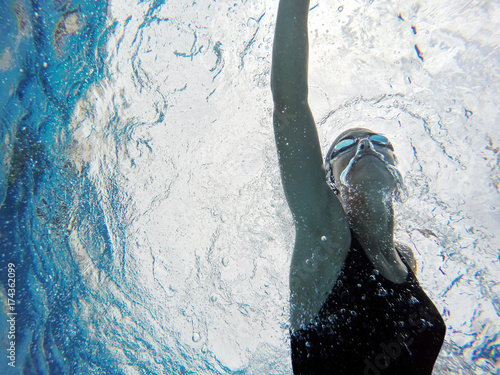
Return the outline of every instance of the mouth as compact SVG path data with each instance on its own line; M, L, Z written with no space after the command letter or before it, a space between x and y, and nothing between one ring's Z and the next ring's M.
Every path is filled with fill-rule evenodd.
M389 164L386 160L383 154L377 152L371 148L360 149L359 146L354 157L350 161L346 168L342 172L340 177L341 183L345 185L345 186L349 186L348 177L354 165L361 159L369 156L374 157L383 162L389 170Z
M360 160L360 159L368 156L375 157L385 162L385 159L382 154L379 154L379 153L367 150L368 151L361 151L357 153L356 154L353 159L357 159L354 161Z

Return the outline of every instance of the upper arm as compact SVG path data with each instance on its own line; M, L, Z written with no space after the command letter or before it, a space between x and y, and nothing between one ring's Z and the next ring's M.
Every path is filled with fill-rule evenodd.
M326 182L321 151L316 128L312 114L307 104L301 104L291 108L279 109L275 107L273 119L276 143L283 186L288 203L295 217L300 216L308 216L308 212L317 206L326 207L326 200L330 199L329 188Z

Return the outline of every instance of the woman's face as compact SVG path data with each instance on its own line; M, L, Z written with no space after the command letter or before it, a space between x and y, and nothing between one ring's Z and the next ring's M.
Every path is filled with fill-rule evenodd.
M371 194L382 191L385 192L392 192L396 187L396 179L394 175L395 158L393 149L391 144L385 137L366 129L354 129L343 134L340 139L336 142L331 161L331 171L343 199L349 198L358 193Z

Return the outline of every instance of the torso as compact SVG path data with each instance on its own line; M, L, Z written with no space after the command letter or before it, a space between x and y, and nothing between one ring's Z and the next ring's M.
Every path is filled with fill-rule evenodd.
M408 269L408 277L401 283L397 284L388 280L378 272L357 241L354 239L344 264L330 293L321 307L312 324L305 328L297 331L292 335L292 357L295 374L331 374L335 368L335 374L346 374L353 375L367 373L418 375L431 374L433 365L444 339L445 327L443 320L432 302L420 287L412 271Z
M295 249L292 259L290 276L291 306L291 326L293 330L297 330L311 321L318 313L335 284L343 267L351 246L352 231L345 234L343 238L339 236L338 231L332 233L329 227L314 231L307 227L302 231L298 231L295 243ZM406 279L408 272L398 252L394 250L395 256L403 269L396 272L383 267L387 260L374 253L366 254L368 259L373 265L386 279L396 283L401 283Z

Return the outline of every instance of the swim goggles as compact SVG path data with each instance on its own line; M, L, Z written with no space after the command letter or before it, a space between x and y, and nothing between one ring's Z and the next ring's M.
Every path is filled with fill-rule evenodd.
M337 143L331 147L326 158L329 162L340 154L349 150L356 146L360 140L365 139L369 140L373 146L378 147L376 146L387 148L393 151L395 150L390 142L385 136L377 134L371 134L373 135L354 138L346 138Z

